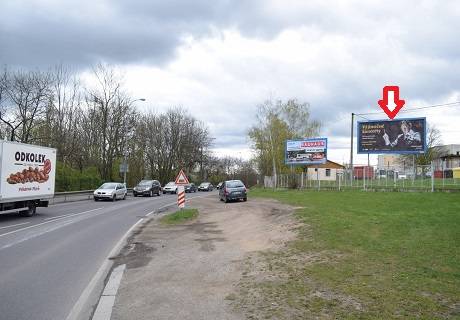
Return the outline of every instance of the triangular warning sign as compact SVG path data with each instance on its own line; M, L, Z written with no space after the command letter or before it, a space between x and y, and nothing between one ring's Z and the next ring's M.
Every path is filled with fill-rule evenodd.
M175 184L178 185L184 185L189 184L189 181L183 170L180 170L180 171L175 180Z

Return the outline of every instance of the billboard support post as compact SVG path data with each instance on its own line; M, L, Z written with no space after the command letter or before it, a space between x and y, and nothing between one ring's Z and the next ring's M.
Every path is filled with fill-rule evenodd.
M363 187L365 191L366 189L366 171L364 167L363 168Z
M351 132L350 139L351 137L350 152L350 185L352 188L353 184L353 143L354 125L354 113L351 113Z

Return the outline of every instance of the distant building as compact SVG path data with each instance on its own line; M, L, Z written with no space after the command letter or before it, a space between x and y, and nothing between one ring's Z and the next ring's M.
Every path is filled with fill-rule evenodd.
M438 159L434 159L434 164L435 170L447 170L460 167L460 144L451 144L447 145L443 145L434 147L439 155Z
M378 171L393 170L398 171L402 171L400 160L398 155L389 154L385 154L383 155L378 155L378 160L377 169Z
M307 179L311 180L332 181L336 181L338 175L343 174L345 167L333 161L327 160L328 161L324 164L305 166L305 171L307 175Z
M361 180L364 179L373 179L374 177L374 167L372 166L361 166L357 165L359 166L354 166L353 171L354 180L355 179Z

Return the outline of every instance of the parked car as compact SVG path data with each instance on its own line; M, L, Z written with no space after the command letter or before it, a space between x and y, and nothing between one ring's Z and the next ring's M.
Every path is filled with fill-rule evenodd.
M213 186L211 183L207 182L203 182L203 184L202 182L198 188L198 191L212 191L214 187Z
M133 194L135 198L139 195L148 196L152 197L155 194L159 196L160 196L161 192L161 185L159 181L155 180L141 180L133 189Z
M219 182L217 186L216 185L216 189L219 189L217 190L221 189L221 187L223 184L223 182Z
M185 185L185 187L184 188L186 193L197 192L197 188L195 184L193 183L192 183Z
M175 182L168 182L163 188L163 194L169 193L173 194L177 193L177 188L178 190L177 184L176 186Z
M219 191L219 198L221 201L225 201L226 203L233 200L240 200L247 201L247 190L243 182L239 180L230 180L224 182L220 190Z
M118 199L125 199L127 194L127 190L125 186L121 183L113 182L107 182L102 185L97 189L93 192L94 200L97 201L100 199L105 199L114 201Z

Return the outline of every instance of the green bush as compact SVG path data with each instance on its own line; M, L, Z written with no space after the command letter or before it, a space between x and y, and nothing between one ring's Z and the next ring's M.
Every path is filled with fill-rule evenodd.
M94 189L101 185L103 182L98 173L96 167L88 167L81 171L70 167L58 161L56 171L56 178L55 182L56 184L55 188L56 192L72 191L85 190L89 190Z

